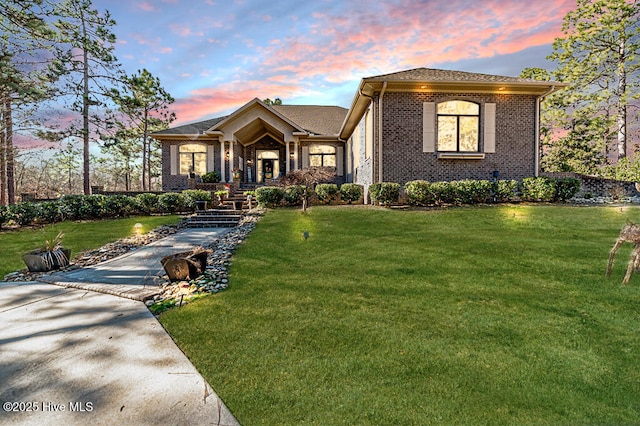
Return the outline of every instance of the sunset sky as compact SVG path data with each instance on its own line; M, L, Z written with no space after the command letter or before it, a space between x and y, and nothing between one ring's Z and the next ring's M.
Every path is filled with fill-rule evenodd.
M279 97L287 104L309 104L349 106L361 78L419 67L437 68L515 76L525 67L554 67L545 58L551 51L551 43L561 32L562 19L569 10L575 8L575 0L385 0L368 2L345 0L138 0L130 1L94 0L94 7L100 11L108 10L117 23L114 30L118 40L116 54L129 74L146 67L177 100L173 106L180 124L227 114L255 97L263 99Z

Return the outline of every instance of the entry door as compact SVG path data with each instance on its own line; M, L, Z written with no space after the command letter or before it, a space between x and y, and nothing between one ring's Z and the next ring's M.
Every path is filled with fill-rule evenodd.
M279 160L278 151L258 151L257 154L258 159L257 166L257 172L258 182L265 182L265 180L274 179L278 177L279 173Z

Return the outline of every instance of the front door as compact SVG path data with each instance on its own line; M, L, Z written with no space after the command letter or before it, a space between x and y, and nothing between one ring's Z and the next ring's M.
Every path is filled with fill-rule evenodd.
M279 173L279 155L278 151L264 150L266 151L258 151L257 154L257 182L263 183L268 180L277 178Z

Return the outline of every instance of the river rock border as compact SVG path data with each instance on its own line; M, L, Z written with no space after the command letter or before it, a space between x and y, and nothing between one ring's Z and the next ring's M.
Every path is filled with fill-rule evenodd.
M158 281L161 293L144 302L153 314L157 315L173 307L182 305L212 293L217 293L227 288L229 283L228 276L228 268L231 264L231 257L239 245L243 243L248 234L253 230L257 222L264 215L264 210L254 209L249 212L245 213L237 226L213 242L202 247L210 251L207 261L207 266L204 274L190 281L171 282L166 275L160 277Z

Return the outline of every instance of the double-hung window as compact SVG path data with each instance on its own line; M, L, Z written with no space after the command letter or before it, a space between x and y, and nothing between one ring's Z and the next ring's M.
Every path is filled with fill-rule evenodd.
M334 146L324 145L313 145L309 147L309 165L313 167L329 167L336 168L336 149Z

